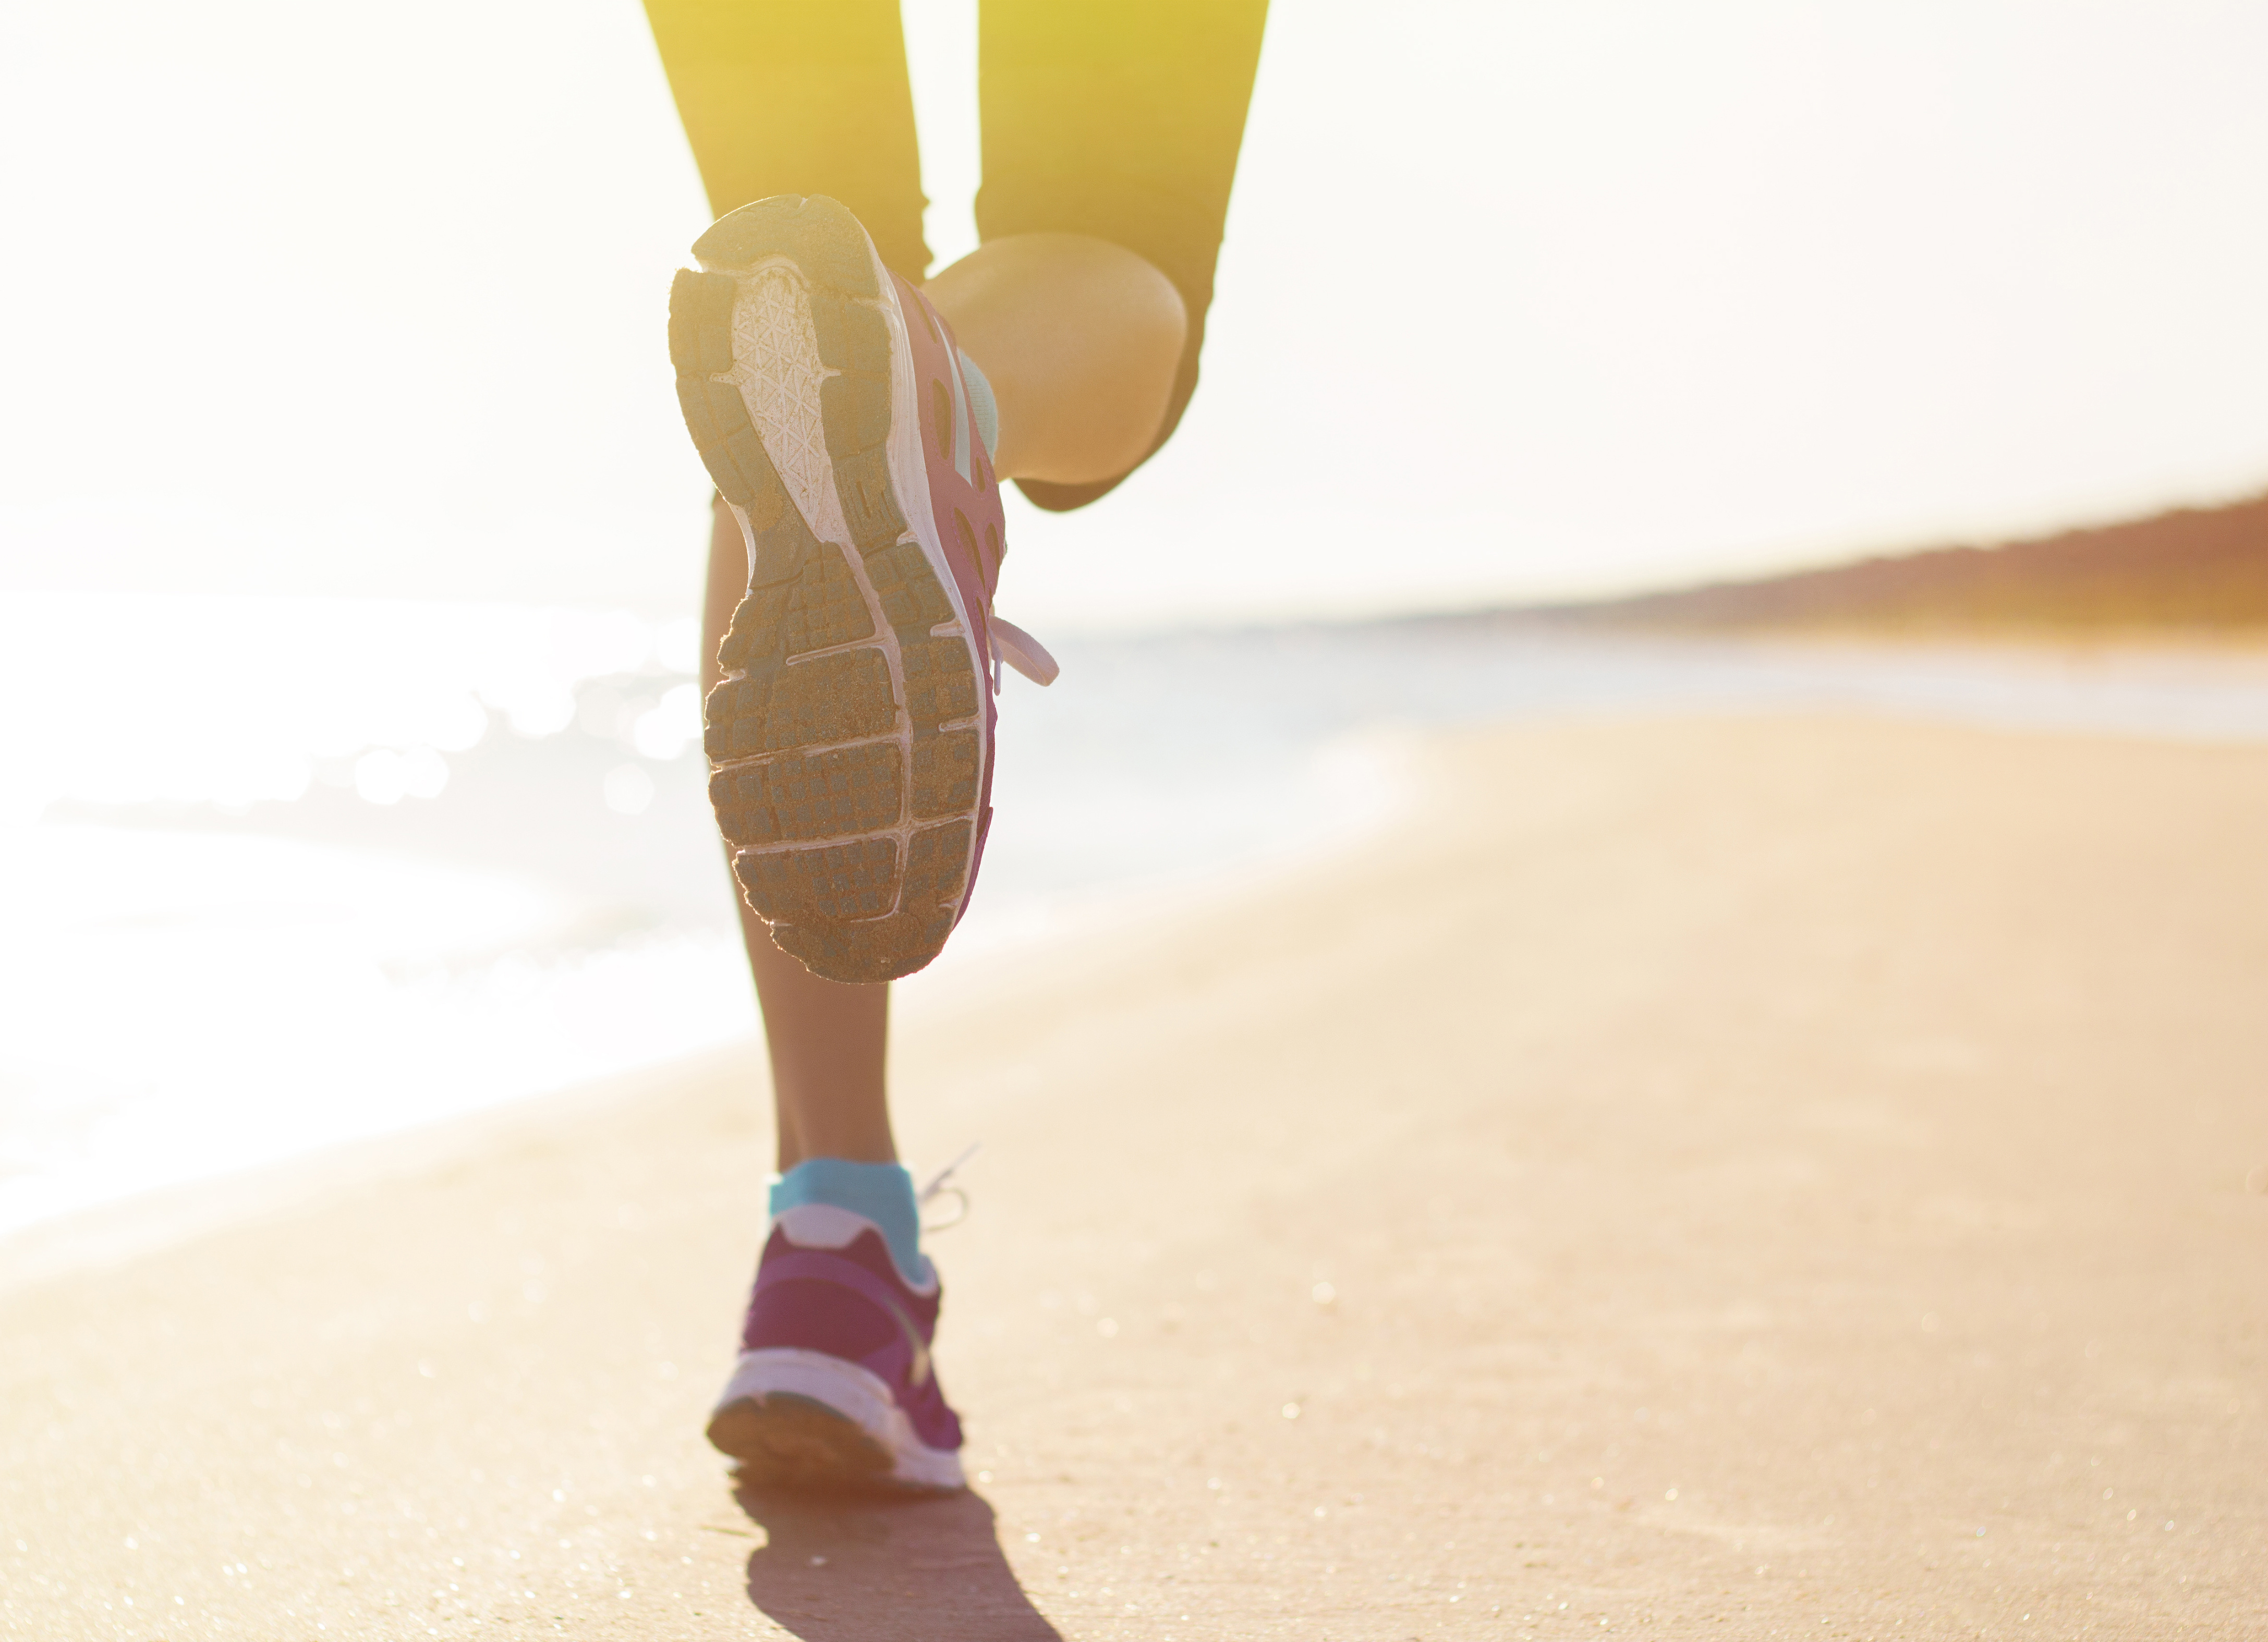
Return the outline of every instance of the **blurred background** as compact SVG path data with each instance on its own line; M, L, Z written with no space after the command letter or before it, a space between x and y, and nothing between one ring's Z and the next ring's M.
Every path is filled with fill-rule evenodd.
M1523 713L1841 704L2148 734L2268 735L2268 678L2247 648L2200 651L2178 633L2010 647L1955 630L1889 648L1852 630L1803 643L1535 618L1535 607L2240 501L2268 483L2267 9L2240 4L1576 4L1372 6L1278 0L1249 123L1200 392L1176 441L1101 507L1057 518L1012 503L1003 610L1057 647L1066 674L1050 693L1008 681L999 807L984 893L947 968L1174 883L1198 886L1340 843L1402 804L1395 738L1431 725ZM0 1232L81 1204L577 1082L743 1035L755 1025L702 791L695 622L709 490L679 423L661 339L669 275L707 217L640 9L630 0L406 0L380 12L247 0L190 8L134 1L0 16L0 111L13 251L0 276L1 872L11 938L0 949ZM973 4L905 0L934 248L943 262L971 248L978 158Z

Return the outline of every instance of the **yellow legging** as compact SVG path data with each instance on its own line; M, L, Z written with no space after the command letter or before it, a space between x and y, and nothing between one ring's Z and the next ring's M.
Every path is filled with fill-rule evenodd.
M1191 323L1174 393L1152 451L1172 433L1193 393L1218 254L1264 24L1266 0L980 0L979 45L983 179L975 208L981 239L1046 231L1087 234L1126 247L1160 269L1182 293ZM775 194L827 195L861 218L887 264L913 281L928 273L917 144L896 0L646 0L646 8L688 140L716 214ZM1020 483L1035 504L1057 512L1081 505L1112 489L1124 475L1090 484Z

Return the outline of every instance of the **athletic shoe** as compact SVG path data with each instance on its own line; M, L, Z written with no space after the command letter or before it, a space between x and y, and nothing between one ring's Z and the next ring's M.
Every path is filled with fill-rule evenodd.
M933 1278L926 1292L908 1285L895 1265L879 1228L863 1216L831 1205L807 1204L784 1211L776 1220L761 1261L737 1365L706 1430L712 1446L740 1461L740 1479L761 1485L949 1491L963 1486L961 1424L944 1399L930 1356L942 1292Z
M747 542L750 581L718 653L724 674L704 708L712 799L742 893L781 946L825 979L873 983L913 973L934 957L968 905L990 822L998 656L1020 666L1027 638L994 620L990 607L1004 549L1001 493L976 431L952 333L919 291L886 270L856 217L832 199L782 195L741 208L716 223L693 247L703 271L680 271L671 293L670 347L688 430Z

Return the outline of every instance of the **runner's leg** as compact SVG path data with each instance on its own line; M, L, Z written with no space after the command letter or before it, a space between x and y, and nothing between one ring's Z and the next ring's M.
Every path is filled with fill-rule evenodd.
M840 561L873 622L890 621L872 652L896 656L906 624L866 578L887 563L906 617L926 619L920 590L942 575L968 599L967 615L918 631L924 688L888 700L901 717L944 700L953 652L997 661L989 607L1002 548L996 470L966 442L970 427L1022 470L1060 507L1102 493L1168 433L1195 377L1191 318L1202 320L1251 69L1230 67L1233 108L1225 156L1211 145L1219 209L1158 195L1141 175L1090 177L1094 194L1133 202L1080 222L1077 170L1028 190L1035 213L939 277L937 300L882 281L893 313L920 317L924 332L882 328L897 387L928 378L933 404L875 394L858 328L828 303L872 302L872 277L843 273L842 205L864 223L880 259L918 280L927 262L903 50L890 0L650 0L657 39L719 222L672 294L671 349L689 432L729 497L712 539L705 628L712 659L737 607L753 613L735 655L773 670L735 674L711 733L738 755L720 814L782 928L826 902L777 893L781 869L756 847L842 811L863 823L873 786L809 791L807 764L867 744L778 741L811 712L815 727L860 727L836 712L872 704L815 673L796 685L776 725L773 677L808 611L830 611L824 549L814 545L809 521L843 507L845 471L864 506L872 453L887 450L889 494L919 495L924 464L939 534L859 542L865 563ZM921 1489L960 1486L961 1433L928 1359L942 1292L919 1244L918 1204L892 1144L884 1089L887 989L822 981L775 947L763 921L744 912L743 930L767 1024L778 1101L780 1180L738 1359L708 1432L755 1482L883 1480ZM1191 37L1130 40L1134 13L1113 0L1101 33L1027 4L1005 8L1037 44L1027 90L1084 70L1130 77L1162 144L1188 146L1177 118L1220 134L1204 107L1159 103L1174 84L1219 82L1209 59L1189 61L1209 13L1168 0L1165 16ZM854 918L796 949L829 974L902 974L902 958ZM810 870L838 873L864 908L873 862L822 826ZM914 758L894 791L961 803L952 764ZM796 467L786 515L774 450L808 455L816 416L833 474ZM742 529L764 543L766 581L750 591ZM978 685L977 757L989 788L990 715ZM996 143L990 92L986 133L1012 184L1019 143ZM954 361L949 340L964 324L978 352ZM870 443L918 426L911 468L902 445ZM812 375L821 361L831 398L811 409ZM1109 166L1112 156L1090 142L1075 165ZM1047 142L1044 119L1021 131L1020 143Z
M933 297L993 386L1001 412L1000 463L1042 507L1074 507L1105 492L1168 436L1189 397L1264 17L1264 0L987 0L980 18L986 176L976 208L986 246L938 277ZM885 261L913 279L925 271L918 156L897 5L884 0L648 0L657 42L711 203L719 214L774 193L828 194L865 225ZM880 990L818 981L782 956L745 908L744 927L774 1058L784 1167L805 1155L891 1155L882 1071L887 999ZM711 656L737 598L744 556L735 529L713 536L707 630Z
M784 1174L809 1157L830 1157L861 1162L888 1163L897 1159L887 1103L886 1067L888 984L842 983L821 979L774 944L762 918L735 895L744 940L763 1017L775 1095L778 1172ZM740 527L728 509L716 505L704 608L702 686L704 696L719 677L718 644L746 586L746 556Z
M755 200L784 193L829 195L849 207L865 226L885 261L906 277L919 280L931 260L922 235L923 199L911 99L896 0L647 0L648 13L668 80L713 211L719 217ZM774 946L762 922L743 903L738 907L772 1061L781 1172L812 1156L881 1163L895 1159L885 1086L887 987L821 981ZM717 681L717 647L747 583L746 548L728 511L716 508L704 608L703 690Z
M919 282L931 261L922 232L923 196L911 96L896 0L645 0L666 77L713 211L718 217L755 201L781 194L827 195L847 207L866 228L885 263L905 278Z
M977 227L987 248L1012 236L1052 232L1090 236L1128 249L1161 272L1181 296L1188 327L1164 412L1142 456L1170 437L1194 389L1221 238L1265 22L1266 0L980 0L980 58L984 180L976 202ZM1078 507L1108 492L1140 459L1090 482L1061 482L1037 476L1019 481L1027 497L1051 512Z

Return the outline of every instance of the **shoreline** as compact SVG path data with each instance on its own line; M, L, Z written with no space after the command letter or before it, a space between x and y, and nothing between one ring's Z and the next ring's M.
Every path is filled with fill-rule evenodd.
M118 1198L81 1205L27 1222L0 1237L0 1299L87 1272L119 1268L217 1233L275 1223L342 1197L383 1190L390 1182L451 1167L472 1157L512 1146L556 1127L583 1125L690 1079L711 1077L722 1067L763 1075L761 1036L725 1046L691 1052L612 1075L388 1130L331 1141L299 1152L153 1186Z
M90 1263L109 1263L210 1230L302 1206L320 1194L308 1180L357 1185L422 1166L451 1152L476 1149L523 1125L541 1123L551 1102L567 1115L596 1109L723 1061L762 1063L761 1025L753 1035L726 1044L681 1049L593 1078L375 1130L325 1140L283 1155L188 1174L110 1197L69 1205L0 1230L0 1292ZM1310 836L1261 856L1116 880L1012 905L1002 921L982 920L927 970L901 983L896 1001L902 1019L953 1007L953 999L983 985L993 969L1044 961L1048 949L1204 912L1226 901L1276 887L1360 845L1408 814L1418 801L1411 769L1413 737L1396 733L1359 737L1357 755L1394 784L1390 792L1345 809ZM739 964L737 931L732 939L733 963Z
M1609 723L1636 718L1778 717L1843 710L1895 722L1971 724L2006 731L2213 746L2268 742L2268 639L2258 647L1944 642L1897 634L1820 631L1724 634L1633 628L1568 630L1547 624L1535 630L1543 637L1694 648L1767 667L1791 655L1808 665L1854 657L1863 670L1887 661L1927 668L1985 663L2060 687L2076 674L2117 688L2219 686L2237 716L2177 724L2164 704L2113 724L2103 700L2020 703L1987 711L1972 701L1846 698L1822 708L1819 680L1765 708L1738 696L1671 710L1644 698L1518 713L1498 724ZM1403 824L1421 802L1428 748L1474 728L1436 725L1373 728L1333 743L1346 761L1365 765L1374 788L1298 843L1180 870L1139 874L1010 902L1001 919L991 918L982 892L965 940L900 989L902 1020L946 1008L991 970L1044 962L1049 949L1179 917L1202 917L1219 904L1298 878ZM362 1145L419 1155L416 1136L484 1122L594 1089L661 1078L732 1049L691 1047L583 1080L309 1148L261 1162L217 1168L40 1216L0 1233L0 1289L23 1280L18 1271L62 1270L77 1262L63 1251L83 1222L90 1246L155 1248L158 1226L225 1224L230 1200L297 1201L284 1180L302 1168L356 1173L341 1160ZM1878 675L1854 675L1853 683L1896 684Z
M2247 1174L2268 1160L2259 1102L2268 752L1815 716L1536 723L1432 737L1423 756L1434 799L1370 846L1233 901L1055 947L905 1021L891 1064L906 1154L922 1163L982 1138L970 1220L933 1246L952 1292L937 1361L968 1424L974 1493L920 1506L735 1497L700 1436L760 1238L770 1137L752 1047L567 1111L553 1099L481 1144L119 1263L0 1294L0 1491L20 1494L20 1552L0 1546L0 1632L46 1637L540 1632L637 1638L927 1635L946 1642L1554 1637L1645 1626L1934 1637L2242 1629L2268 1622L2252 1528L2268 1449L2267 1305L2252 1278L2268 1208Z

